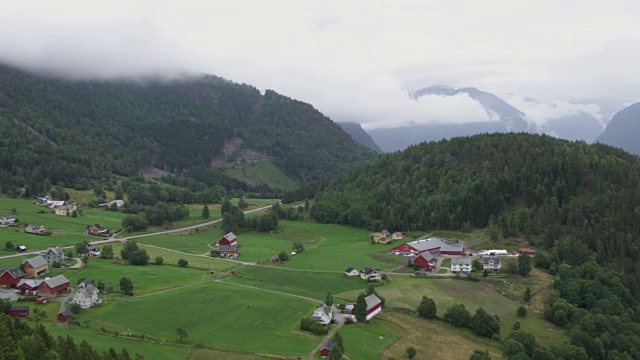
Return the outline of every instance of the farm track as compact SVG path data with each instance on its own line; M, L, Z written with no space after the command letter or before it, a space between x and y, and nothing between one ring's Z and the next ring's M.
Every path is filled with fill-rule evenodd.
M321 303L325 300L321 300L303 296L284 292L273 290L265 289L248 285L233 283L226 282L219 280L215 279L213 280L209 280L211 281L220 283L228 285L243 287L272 293L298 298L314 302L315 303Z

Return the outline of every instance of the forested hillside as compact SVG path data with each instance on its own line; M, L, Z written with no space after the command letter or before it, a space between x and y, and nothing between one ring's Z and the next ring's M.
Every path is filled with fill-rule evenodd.
M413 146L403 152L383 155L357 166L328 183L318 193L310 215L320 222L333 222L365 227L374 230L415 230L488 228L491 238L525 238L530 244L548 250L548 256L539 255L535 265L557 275L544 314L546 319L569 330L570 345L563 354L539 359L640 359L640 309L638 303L640 290L640 158L601 144L574 143L545 136L522 134L487 134Z
M492 134L421 144L403 152L380 156L351 169L329 183L318 196L311 215L318 221L355 225L375 230L386 228L391 230L483 228L489 226L498 226L505 236L523 236L548 248L562 246L561 257L571 264L582 263L593 251L602 262L614 262L633 276L630 285L635 294L640 294L640 193L636 190L640 179L640 158L607 146L568 142L545 136L526 134Z
M269 159L285 174L299 183L328 179L372 154L352 140L341 128L308 104L268 91L263 96L255 87L235 83L213 76L190 77L178 80L150 79L143 81L69 81L34 75L0 64L0 124L3 134L0 140L0 185L5 193L9 187L30 185L37 190L37 184L48 178L55 184L61 182L70 185L87 182L114 174L129 176L138 174L141 169L153 166L175 174L188 175L193 171L209 170L211 177L219 177L222 185L235 183L210 170L212 164L222 156L225 143L239 139L243 147L259 152Z

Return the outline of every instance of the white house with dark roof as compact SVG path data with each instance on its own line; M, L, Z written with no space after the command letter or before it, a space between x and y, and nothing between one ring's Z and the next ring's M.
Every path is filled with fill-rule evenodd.
M350 267L345 270L345 275L352 277L355 276L357 276L361 273L358 270L352 267Z
M501 268L501 258L498 256L487 256L483 258L483 269L489 272L495 272L500 270Z
M72 298L71 302L79 305L83 308L87 308L100 305L101 301L98 296L99 294L99 290L93 286L92 282L81 282L76 288Z
M332 321L333 317L333 308L334 307L323 304L322 305L315 309L313 315L312 313L311 319L324 325L327 325Z
M380 281L381 279L381 273L379 269L375 269L369 268L368 267L363 269L360 272L360 276L363 280L372 281Z
M473 259L466 257L455 257L451 259L451 271L455 273L470 273L472 270L472 265Z

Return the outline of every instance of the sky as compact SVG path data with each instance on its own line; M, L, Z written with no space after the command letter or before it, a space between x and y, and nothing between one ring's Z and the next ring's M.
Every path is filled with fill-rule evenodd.
M466 94L448 98L431 96L415 101L407 95L412 91L436 84L445 84L455 87L474 87L507 97L528 108L522 110L538 124L571 112L586 111L604 122L612 110L601 104L626 104L640 101L640 45L640 2L633 0L442 0L388 0L354 0L220 1L216 0L156 1L29 1L0 0L0 61L70 78L102 78L209 73L277 92L312 104L335 121L357 121L367 128L387 127L434 122L496 121ZM538 101L523 101L529 97Z

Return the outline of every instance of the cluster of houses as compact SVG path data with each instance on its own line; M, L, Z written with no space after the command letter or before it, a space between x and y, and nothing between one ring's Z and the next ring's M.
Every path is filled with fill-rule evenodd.
M464 245L459 243L454 243L435 237L431 237L429 238L408 242L393 248L393 253L396 255L401 255L407 257L410 261L412 265L417 265L422 271L430 271L434 269L436 264L436 258L443 255L454 256L465 256L466 254Z
M15 224L16 220L16 218L12 216L7 215L7 216L0 217L0 226L6 226L10 225Z
M344 274L350 277L360 276L363 280L370 281L378 281L382 280L382 274L380 269L375 269L367 267L360 270L355 269L350 267L345 270Z
M227 258L234 258L239 256L237 240L236 236L233 232L229 232L222 237L215 245L216 246L216 250L220 256Z
M20 261L22 266L8 269L0 269L0 284L2 287L15 289L23 291L26 296L39 296L36 302L40 304L47 302L49 298L68 293L70 286L69 280L64 275L60 275L53 277L42 277L49 272L49 267L56 263L64 264L64 249L59 247L54 247L47 250L44 256L40 255ZM84 308L101 305L101 301L98 297L99 292L90 280L85 280L76 287L70 302L77 304ZM29 317L29 306L12 306L9 315L16 317ZM58 320L66 322L70 314L69 311L58 313Z
M333 306L329 306L325 304L321 304L314 312L311 317L311 319L325 326L329 325L333 320L334 312L337 312ZM365 297L366 309L366 321L370 321L375 316L382 311L382 301L374 294ZM357 322L355 314L355 303L347 303L341 313L341 314L345 319L349 319L352 321ZM320 349L320 358L328 358L332 349L332 344L331 340L325 341Z
M373 234L372 235L372 239L375 243L386 244L391 242L394 241L402 240L403 238L404 233L398 231L393 233L393 234L388 230L385 229L381 231Z
M55 215L66 216L71 216L74 211L76 211L77 207L75 204L69 204L65 201L59 201L53 200L49 195L40 194L38 197L38 204L49 208L55 210Z

